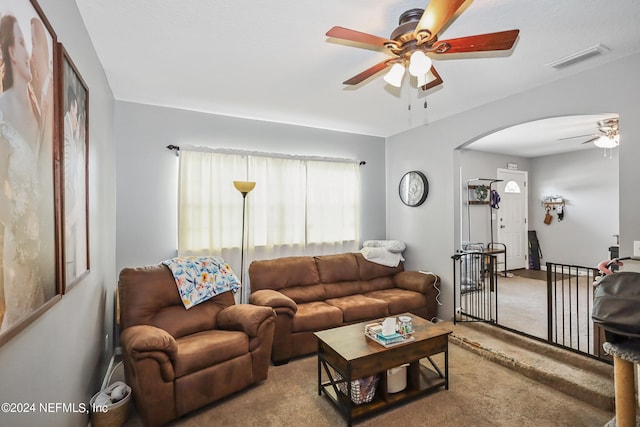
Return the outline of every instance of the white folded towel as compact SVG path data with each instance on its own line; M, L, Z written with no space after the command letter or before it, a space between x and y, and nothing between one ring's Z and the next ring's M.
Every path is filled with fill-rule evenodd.
M393 253L389 251L385 248L379 247L363 247L359 252L363 255L366 260L390 267L397 267L401 261L404 261L404 259L400 253Z
M368 240L364 242L363 247L377 247L384 248L393 253L401 253L406 249L406 245L402 242L397 240Z

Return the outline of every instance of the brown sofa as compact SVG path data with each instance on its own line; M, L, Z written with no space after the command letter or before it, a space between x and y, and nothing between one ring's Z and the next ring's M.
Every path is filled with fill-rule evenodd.
M436 276L415 271L405 271L402 263L397 267L388 267L368 261L359 253L346 253L337 255L292 257L252 262L249 268L251 290L250 303L273 308L277 314L271 358L274 364L286 363L290 358L315 352L318 346L312 332L358 322L409 312L430 320L437 316L437 290L434 286Z
M172 274L165 265L135 268L126 268L121 271L118 286L121 334L126 383L131 386L135 403L141 418L148 427L160 425L267 378L276 315L271 308L246 304L236 305L231 292L222 293L187 310L182 303Z

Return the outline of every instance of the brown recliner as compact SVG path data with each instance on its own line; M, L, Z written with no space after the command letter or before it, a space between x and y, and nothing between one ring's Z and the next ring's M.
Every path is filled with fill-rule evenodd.
M118 283L121 336L126 383L131 386L136 407L144 423L149 426L161 425L267 378L275 323L275 313L271 308L245 304L236 305L231 292L222 293L187 310L182 303L172 274L165 265L135 268L126 268L121 271Z

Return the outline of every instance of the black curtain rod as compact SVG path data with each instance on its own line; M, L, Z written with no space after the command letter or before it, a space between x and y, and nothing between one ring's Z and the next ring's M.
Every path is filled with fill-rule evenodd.
M167 145L166 148L172 151L175 151L176 155L179 155L180 147L176 145L170 144L171 145ZM360 161L359 164L361 166L367 165L365 161Z

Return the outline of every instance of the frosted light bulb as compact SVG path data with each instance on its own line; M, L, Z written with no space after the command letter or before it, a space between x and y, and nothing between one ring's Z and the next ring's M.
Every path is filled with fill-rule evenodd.
M423 76L430 70L431 66L431 59L426 56L423 51L417 50L410 55L409 73L416 77Z
M395 63L392 67L390 71L384 76L384 80L389 84L395 87L401 87L403 77L405 73L405 69L403 65L399 63Z

